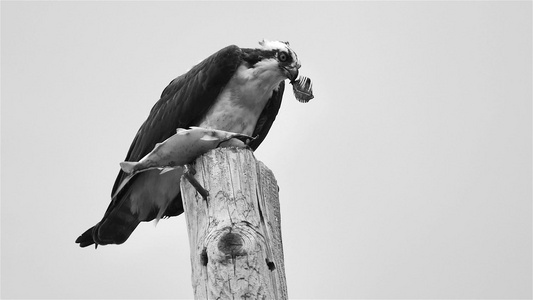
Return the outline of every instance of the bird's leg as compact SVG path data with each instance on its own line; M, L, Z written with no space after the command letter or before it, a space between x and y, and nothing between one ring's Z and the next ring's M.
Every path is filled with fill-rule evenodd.
M196 174L196 170L189 164L188 164L184 166L185 171L183 175L185 176L185 177L197 191L203 198L207 201L207 200L209 193L195 178L194 175Z

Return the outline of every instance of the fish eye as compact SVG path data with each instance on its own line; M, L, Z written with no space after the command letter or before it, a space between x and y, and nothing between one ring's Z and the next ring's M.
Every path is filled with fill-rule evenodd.
M279 61L282 62L286 62L289 58L288 54L284 52L279 52L278 57Z

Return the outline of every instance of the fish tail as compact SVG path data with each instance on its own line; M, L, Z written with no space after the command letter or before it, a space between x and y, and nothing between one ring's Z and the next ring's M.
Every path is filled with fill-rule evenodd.
M124 161L125 162L121 162L120 165L121 169L126 173L131 174L136 170L136 165L137 167L138 162L134 162Z

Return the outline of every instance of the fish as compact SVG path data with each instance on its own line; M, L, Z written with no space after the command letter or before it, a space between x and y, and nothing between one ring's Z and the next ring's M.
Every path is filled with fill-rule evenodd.
M244 147L255 138L244 134L212 129L197 127L191 127L188 129L178 128L175 134L164 141L156 144L153 150L137 162L125 161L120 163L120 167L125 173L133 175L148 170L156 168L161 169L163 173L176 167L180 167L193 162L196 158L205 153L220 146L222 143L230 141L232 139L237 139L237 142L231 142L227 145L232 145Z
M290 82L293 86L293 92L295 96L295 97L299 102L306 103L310 101L310 100L314 98L312 88L312 83L310 78L304 76L300 76L299 78Z
M183 175L187 176L188 164L193 163L195 159L213 149L220 147L247 147L249 143L257 138L243 134L213 129L198 127L189 127L189 129L178 128L175 134L164 141L156 144L153 150L137 162L133 161L125 161L120 163L121 170L127 174L112 196L113 200L119 195L132 179L142 176L149 179L144 184L157 186L155 180L170 182L174 180L178 182ZM135 196L131 195L130 199L132 202L128 205L138 213L144 213L149 212L155 208L159 211L155 218L157 222L161 219L168 206L171 202L157 200L170 200L164 197L155 197L155 199L144 199L147 201L140 201L145 196L142 194L151 188L143 189L131 191ZM144 176L150 172L155 173L159 172L160 179L151 175ZM146 218L146 215L139 215L141 219ZM187 177L190 182L192 177Z

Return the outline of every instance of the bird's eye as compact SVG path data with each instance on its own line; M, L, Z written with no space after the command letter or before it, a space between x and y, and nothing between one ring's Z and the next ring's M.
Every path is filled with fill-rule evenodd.
M281 52L278 54L278 58L280 62L285 62L287 61L289 57L288 57L287 53Z

